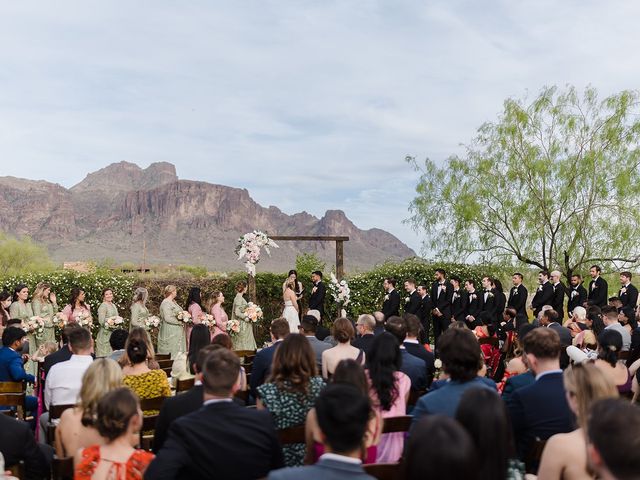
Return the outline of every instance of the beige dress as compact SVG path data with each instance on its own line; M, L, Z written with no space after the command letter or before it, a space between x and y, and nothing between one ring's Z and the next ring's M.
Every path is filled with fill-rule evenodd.
M178 314L184 310L174 301L165 297L160 306L160 319L161 319L158 336L158 353L165 354L169 353L173 359L178 352L186 352L186 342L183 322L177 318Z

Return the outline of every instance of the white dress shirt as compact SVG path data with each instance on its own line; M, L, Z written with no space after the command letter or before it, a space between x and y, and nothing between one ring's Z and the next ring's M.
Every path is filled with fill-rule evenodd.
M72 355L70 359L66 361L58 363L52 366L46 378L44 397L45 404L48 409L50 405L59 405L76 404L82 384L82 377L93 361L93 358L89 355Z

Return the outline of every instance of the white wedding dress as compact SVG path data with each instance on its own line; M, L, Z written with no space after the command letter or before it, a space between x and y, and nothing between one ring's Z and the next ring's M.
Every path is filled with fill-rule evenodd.
M293 304L291 300L285 300L285 305L282 316L288 321L290 329L290 333L300 333L298 328L300 324L299 319L298 313Z

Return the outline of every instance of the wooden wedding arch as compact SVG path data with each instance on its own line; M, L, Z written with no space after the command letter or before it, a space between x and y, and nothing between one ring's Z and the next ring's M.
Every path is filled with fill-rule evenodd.
M335 242L336 252L336 276L339 281L344 277L344 242L349 241L349 236L297 236L275 235L268 237L275 241L311 241L315 242L322 241L326 241ZM256 302L256 284L255 277L249 274L248 279L248 293L251 301Z

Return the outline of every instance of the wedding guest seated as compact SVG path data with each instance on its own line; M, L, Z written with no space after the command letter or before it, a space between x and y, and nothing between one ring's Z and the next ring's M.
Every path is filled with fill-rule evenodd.
M633 329L631 333L631 342L629 354L626 363L629 368L636 360L640 359L640 325L636 324L636 328Z
M53 456L53 449L47 445L41 444L37 444L33 434L28 423L20 421L6 415L0 414L0 452L4 460L4 466L6 470L23 462L23 468L24 478L29 479L50 479L50 466ZM3 478L14 478L8 476Z
M345 384L354 386L364 395L368 397L370 393L369 383L363 367L354 360L342 360L338 365L331 380L331 384ZM305 426L306 452L304 464L315 464L320 457L325 453L322 443L322 432L318 425L315 407L308 412ZM371 405L371 411L368 426L365 435L363 445L367 453L360 458L365 464L375 463L377 455L377 445L380 439L382 427L382 421L381 413Z
M356 322L356 329L357 337L353 340L352 345L357 348L365 352L365 355L368 356L370 352L371 347L374 337L374 331L376 324L376 322L373 316L368 314L361 314Z
M332 337L338 342L336 346L322 352L322 376L326 379L330 378L339 362L344 359L353 359L364 365L366 357L363 351L351 345L351 341L355 335L355 330L350 320L343 317L335 320L332 327Z
M324 381L317 373L314 353L306 337L299 335L289 335L284 340L274 355L271 373L266 383L258 387L257 410L266 409L271 413L277 429L284 429L304 424L308 412L313 406L316 399L324 386ZM283 453L286 466L297 466L303 464L306 446L302 443L283 446Z
M512 394L512 400L508 405L510 416L513 426L519 458L524 458L532 447L535 437L545 440L557 433L566 433L572 430L572 414L567 403L565 392L562 382L562 372L559 361L561 346L559 336L554 330L547 328L536 328L523 338L523 347L527 364L535 375L535 383L517 390Z
M385 324L385 318L384 314L380 311L373 312L373 316L376 322L376 326L374 330L374 335L378 335L384 332L385 330L384 326Z
M563 376L564 387L566 391L570 409L576 416L578 428L570 433L558 434L552 436L547 442L544 449L538 473L538 480L562 478L568 480L574 479L591 478L587 463L586 434L586 425L591 407L597 401L606 398L618 398L617 390L611 381L596 367L591 363L579 363L565 370Z
M316 338L321 341L324 341L330 334L330 330L322 325L321 314L319 310L313 309L309 309L305 315L313 316L317 321L318 325L316 331Z
M233 343L231 339L228 334L219 334L211 340L211 345L219 346L228 350L233 351ZM239 378L239 391L245 391L248 389L247 378L245 368L241 366ZM236 398L233 400L240 402L240 404L244 406L244 402Z
M221 348L226 348L218 344L213 344L204 347L199 351L194 365L195 377L194 386L185 392L169 398L164 401L157 420L154 434L153 449L156 454L161 449L165 442L170 427L175 420L197 410L202 406L204 399L204 392L202 382L202 374L203 366L209 354L214 351ZM219 334L213 339L215 340L224 334Z
M587 312L585 308L580 306L576 306L569 314L569 318L564 322L563 326L567 327L571 332L574 336L580 332L588 329L589 327L587 324Z
M614 307L606 306L602 308L602 319L605 326L605 330L613 330L619 332L622 337L622 351L629 351L631 344L631 334L626 328L619 323L618 318L618 310Z
M586 360L595 360L598 356L598 347L596 338L592 330L585 330L576 335L573 340L573 345L566 348L567 355L573 363L580 363Z
M404 345L407 335L407 326L406 322L403 318L396 316L392 316L387 319L385 329L395 337L398 343L402 359L400 370L410 378L411 382L411 389L418 391L427 389L427 379L428 369L425 361L420 358L410 354Z
M475 445L479 463L478 468L478 480L484 480L524 478L525 470L524 464L516 459L512 430L506 409L499 395L495 392L488 389L480 389L474 388L466 391L461 397L456 414L456 419L466 430L470 435Z
M269 471L283 466L282 451L277 438L274 424L270 413L241 407L231 400L237 390L240 361L233 352L218 348L207 356L203 367L202 376L205 400L202 408L171 423L166 441L145 473L145 480L218 478L228 480L256 479L266 477Z
M488 312L484 311L478 315L476 322L480 324L472 330L478 340L485 338L497 338L494 319ZM480 347L484 358L484 362L492 373L496 372L500 361L500 349L496 346L488 344L482 344Z
M383 418L405 415L411 384L409 377L401 371L402 356L396 338L388 331L375 337L368 363L367 374L369 378L370 388L370 395L372 399L374 408ZM381 436L377 450L376 463L388 463L397 462L401 457L404 445L404 433L388 433Z
M637 328L638 324L635 313L635 309L630 306L620 307L618 314L618 320L621 325L631 334Z
M47 341L40 345L37 350L31 358L32 361L35 362L42 363L47 356L56 352L58 349L57 343L54 341Z
M421 359L425 362L427 374L427 386L429 386L433 378L435 357L433 353L420 344L418 339L422 328L420 320L416 315L410 314L406 314L404 318L406 323L407 331L405 339L402 345L409 354Z
M69 349L68 342L68 335L71 330L78 327L74 325L71 325L64 328L61 333L61 340L63 345L60 349L53 353L45 357L43 365L45 376L47 375L52 366L58 363L69 360L71 357L72 353Z
M93 341L89 330L79 327L72 329L69 333L69 348L72 354L69 360L55 364L51 369L48 375L44 391L44 403L47 410L53 405L75 405L82 386L83 376L92 363ZM40 417L40 438L42 442L46 442L46 429L49 422L49 412L43 412Z
M560 325L559 320L560 320L558 312L554 310L548 310L543 313L540 321L540 325L554 330L559 336L562 348L561 347L560 360L560 367L563 369L569 365L569 358L566 351L567 347L572 345L572 338L571 331L567 328Z
M592 407L587 429L588 434L587 451L590 465L598 477L604 480L626 480L637 479L640 471L640 434L640 409L636 406L632 405L625 401L613 399L606 399L598 402Z
M163 370L151 370L147 365L147 347L145 342L140 340L135 339L128 342L127 349L127 356L132 365L123 366L123 383L134 391L140 399L146 399L160 397L168 397L172 394L166 374ZM154 415L160 412L154 410L144 411L144 415Z
M405 454L402 460L400 479L409 480L422 480L427 479L450 480L478 480L478 462L475 445L471 437L460 424L451 418L439 415L433 415L422 419L414 425L408 440Z
M102 445L105 441L98 432L95 423L96 419L98 402L109 392L122 386L122 370L116 362L107 358L100 358L91 363L83 375L77 403L75 407L65 410L62 414L58 425L55 431L55 443L56 455L60 458L72 456L80 449L94 445Z
M270 327L270 332L272 345L259 351L254 358L251 372L250 385L251 394L255 399L257 396L257 387L263 384L270 372L273 359L275 353L286 336L290 333L288 321L284 318L279 318L272 321Z
M34 383L35 379L33 375L27 373L24 368L22 357L18 352L22 347L23 341L26 334L24 330L20 328L7 327L2 334L2 342L3 346L0 350L0 382L23 382ZM37 398L27 394L25 403L27 412L35 414L37 409Z
M344 479L374 480L374 477L367 475L362 468L361 452L363 447L371 412L370 401L367 395L354 386L345 384L331 384L324 389L315 402L315 413L324 451L315 465L277 470L270 473L268 478L272 480L303 479L307 480Z
M314 351L318 372L322 372L322 353L331 347L328 343L318 340L316 334L318 323L317 319L315 317L308 315L302 316L302 319L299 328L300 333L306 337Z
M155 359L155 351L148 332L143 327L134 327L129 333L129 335L125 344L125 351L118 361L122 368L133 365L127 353L129 343L133 341L143 342L145 344L147 352L147 357L146 362L149 369L154 370L160 369L158 362Z
M468 329L447 329L439 338L439 353L444 372L450 377L442 386L422 396L418 401L412 413L414 417L414 426L421 417L432 414L443 414L453 418L461 396L468 388L483 388L496 389L494 382L487 383L485 379L478 376L478 371L483 367L482 352L474 334Z
M602 370L605 375L616 385L619 393L623 395L629 395L631 391L633 377L624 363L618 360L618 356L622 348L622 338L617 330L605 329L598 338L598 357L595 362L596 367Z
M109 339L109 343L112 350L112 354L108 357L117 362L125 352L125 347L127 339L129 335L128 331L121 329L117 329L112 332Z
M96 425L99 435L106 440L103 445L93 445L78 451L74 456L75 474L75 480L104 479L142 480L146 470L153 457L150 452L134 449L139 441L139 432L142 426L142 415L138 398L129 388L121 387L106 393L98 403Z
M534 376L525 363L523 358L524 354L522 346L522 338L529 332L535 328L533 325L527 323L519 326L515 340L515 345L514 352L516 356L507 362L504 375L501 381L497 386L498 392L502 394L503 401L507 404L510 400L511 394L517 389L530 384L534 382Z

